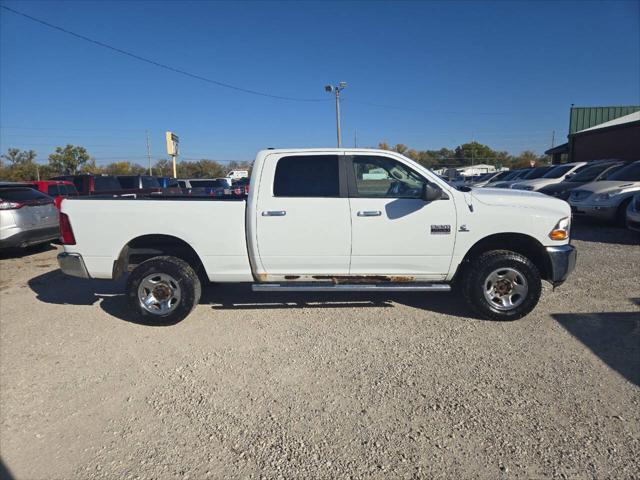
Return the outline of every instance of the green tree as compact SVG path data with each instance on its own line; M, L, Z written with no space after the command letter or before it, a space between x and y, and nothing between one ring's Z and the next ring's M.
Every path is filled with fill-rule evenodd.
M37 155L35 151L31 150L21 150L17 148L8 148L7 153L0 156L0 166L2 170L1 176L6 179L15 181L36 180L40 179L39 165L34 161Z
M60 173L75 174L79 172L82 166L89 162L90 156L84 147L68 144L64 147L56 147L55 153L49 154L49 164L53 170Z

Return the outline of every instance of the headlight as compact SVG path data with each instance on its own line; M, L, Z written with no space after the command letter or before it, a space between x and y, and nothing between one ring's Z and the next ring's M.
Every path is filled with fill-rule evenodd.
M570 229L571 217L565 217L558 221L558 222L554 228L549 234L549 236L552 240L559 241L565 240L569 238L570 233Z
M621 193L623 191L621 190L613 190L613 191L606 193L599 194L594 197L594 201L597 202L605 202L609 200L611 198Z

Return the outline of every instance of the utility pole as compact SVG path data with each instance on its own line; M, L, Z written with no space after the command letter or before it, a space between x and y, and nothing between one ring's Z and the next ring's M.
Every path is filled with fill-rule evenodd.
M149 139L148 130L145 130L146 140L147 153L148 159L149 175L152 175L151 158L150 148Z
M551 148L554 148L555 144L554 146L555 140L555 130L552 131Z
M337 139L337 145L339 149L341 146L341 130L340 107L340 91L347 86L346 82L342 81L336 86L330 85L325 85L325 91L329 93L335 93L336 111L336 117Z
M357 129L355 129L354 134L354 148L357 148Z

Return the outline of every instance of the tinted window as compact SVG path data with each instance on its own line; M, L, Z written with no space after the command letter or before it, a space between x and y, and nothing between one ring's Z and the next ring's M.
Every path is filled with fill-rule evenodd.
M509 172L501 179L505 181L510 180L516 178L519 172L520 171L513 171Z
M386 157L374 156L356 156L352 159L358 196L365 197L406 198L420 198L425 181L422 177L400 162Z
M121 188L120 184L116 178L111 176L95 176L95 182L94 187L95 191L103 191L116 190L120 190Z
M179 187L184 188L186 188L186 182L182 180L179 180L178 183Z
M596 179L602 172L611 167L610 163L602 165L591 166L582 171L571 178L570 181L575 182L590 182Z
M541 177L555 167L539 167L533 169L521 178L528 179L526 180L539 178Z
M284 157L279 160L276 167L274 183L274 196L289 197L339 197L339 156L329 155L324 156L296 156Z
M607 178L608 181L640 181L640 162L635 162L627 166L614 173Z
M50 200L48 196L34 189L28 188L11 188L9 189L0 189L0 198L6 200L22 202L28 201L41 200Z
M217 180L191 180L190 183L192 187L202 187L207 188L224 187L228 187L228 183L223 180L215 179Z
M543 178L550 178L554 179L562 177L564 175L574 167L573 165L565 165L561 166L557 166L551 169L548 173L543 176Z
M118 177L117 178L118 182L121 188L126 189L135 189L139 188L139 184L138 179L137 177L130 177L120 176ZM97 182L97 177L96 180Z
M160 188L160 184L157 178L148 176L143 176L142 178L141 176L142 184L142 188Z
M52 185L49 185L47 188L47 194L51 196L58 196L59 194L59 186L56 184Z
M165 179L164 184L166 188L176 188L180 186L184 186L184 182L180 182L183 184L181 185L179 184L181 183L173 179Z
M60 186L59 184L59 189L60 193L69 196L77 196L78 192L75 186L73 185L61 184Z
M616 166L615 166L604 172L604 174L598 179L601 180L608 180L609 177L618 171L627 166L627 164L621 164Z
M81 177L77 177L72 180L74 184L78 191L83 191L83 178Z

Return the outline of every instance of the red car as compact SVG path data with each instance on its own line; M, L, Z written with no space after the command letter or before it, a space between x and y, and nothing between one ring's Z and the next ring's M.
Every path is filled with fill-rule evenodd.
M42 181L24 182L27 184L32 185L33 188L51 197L53 197L55 206L59 211L62 200L67 197L77 197L79 194L74 184L70 181L58 180L48 180L46 181Z

